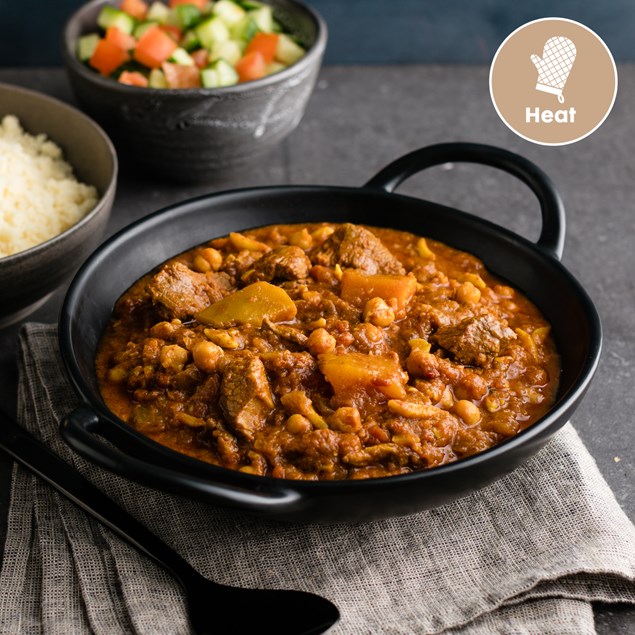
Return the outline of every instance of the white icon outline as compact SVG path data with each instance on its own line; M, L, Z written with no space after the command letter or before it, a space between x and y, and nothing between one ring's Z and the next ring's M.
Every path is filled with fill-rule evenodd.
M520 26L507 36L499 46L494 56L490 65L489 78L489 86L490 98L497 114L506 127L519 137L531 143L544 146L562 146L571 144L582 140L594 133L604 122L612 110L617 96L618 86L618 79L617 68L612 53L602 38L594 31L585 25L581 23L571 19L554 16L551 16L530 21ZM495 98L493 88L493 72L497 58L509 40L517 33L530 25L546 21L557 21L574 24L582 28L595 36L606 51L612 64L614 77L614 90L611 102L604 116L593 129L577 138L565 141L557 142L549 142L536 140L518 131L509 123L501 112Z

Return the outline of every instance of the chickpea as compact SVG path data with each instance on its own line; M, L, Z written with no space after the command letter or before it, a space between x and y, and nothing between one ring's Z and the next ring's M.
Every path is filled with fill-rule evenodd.
M313 231L311 235L313 239L319 243L323 242L336 230L330 226L323 226Z
M312 424L307 418L300 414L293 414L287 419L286 424L287 430L293 434L304 434L310 432L313 428Z
M369 322L374 325L380 327L387 327L395 320L395 312L382 298L376 297L367 301L363 311L363 318L365 322Z
M470 305L477 304L481 298L481 291L471 282L468 281L461 284L456 290L456 299L461 303Z
M359 411L356 407L339 407L328 419L328 423L330 428L343 432L357 432L361 427L361 419Z
M495 285L494 288L495 293L500 297L508 299L512 299L515 294L514 289L508 286L504 285Z
M199 254L194 258L193 263L193 269L200 273L205 273L211 270L211 265L203 256Z
M306 228L303 228L302 230L292 233L289 238L289 243L292 245L297 246L305 250L310 249L313 243L313 238Z
M173 322L162 321L154 325L150 330L150 335L157 338L167 340L172 339L175 333L178 329L178 325Z
M472 402L468 400L458 400L453 407L454 412L468 425L474 425L480 420L481 416L479 408Z
M484 402L485 408L491 413L495 412L501 409L506 405L508 400L505 395L498 394L490 394L485 397Z
M308 325L308 328L313 330L314 329L325 327L327 324L327 322L325 318L322 317L312 322Z
M485 282L479 274L470 273L466 273L462 276L464 281L470 282L480 290L487 288L487 284Z
M210 373L215 372L218 368L218 364L224 353L223 349L219 346L209 341L201 341L196 343L192 349L194 363L198 368L204 372Z
M187 350L178 345L166 345L161 348L159 359L162 366L167 370L175 372L180 372L188 361L189 354Z
M309 351L314 355L318 355L324 353L331 352L335 349L336 341L334 337L324 328L318 328L309 335L307 343Z
M203 258L208 262L212 270L217 271L220 267L222 263L223 258L221 253L216 249L209 247L201 250L200 255Z
M295 390L284 394L281 398L281 403L286 410L292 414L299 414L304 416L312 425L315 429L326 429L328 426L324 418L316 411L310 398L302 391Z
M362 323L355 327L354 331L355 335L363 340L368 344L376 344L383 341L384 337L384 334L381 328L370 323Z
M128 374L125 367L122 365L118 365L111 368L108 372L108 379L115 383L121 383L127 379Z

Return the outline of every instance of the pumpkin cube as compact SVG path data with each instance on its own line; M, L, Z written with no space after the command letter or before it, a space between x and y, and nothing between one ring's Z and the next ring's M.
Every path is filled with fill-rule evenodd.
M360 392L370 392L377 391L389 398L402 398L406 395L405 386L409 376L403 370L396 356L388 356L368 355L360 353L326 353L318 356L319 369L334 389L336 397L352 396Z
M226 328L237 325L246 324L261 326L264 319L268 318L271 322L281 322L291 320L295 317L297 310L294 302L283 289L264 281L260 281L252 284L218 301L196 314L196 319L203 324L216 328Z
M376 297L382 298L390 305L391 301L396 303L395 309L400 310L405 308L417 289L417 280L412 276L382 274L368 275L356 270L345 270L342 275L341 284L341 298L356 306L362 306L369 300Z

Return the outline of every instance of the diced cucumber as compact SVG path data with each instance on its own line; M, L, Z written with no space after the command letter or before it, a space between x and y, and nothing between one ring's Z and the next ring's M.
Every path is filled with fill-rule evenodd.
M178 47L173 52L169 59L169 61L173 62L180 65L187 66L193 66L195 63L193 59L189 54L184 48Z
M276 73L287 68L287 66L279 62L274 61L266 66L266 74L269 75Z
M230 34L229 30L222 20L217 17L212 17L198 24L194 30L199 40L204 47L210 49L217 42L225 41L230 39Z
M162 70L158 69L153 69L150 73L148 79L148 83L149 87L154 88L168 88L167 81L164 74Z
M219 59L212 63L209 68L214 69L218 76L219 86L228 86L238 83L239 77L237 72L231 63L223 59Z
M149 20L158 22L161 24L166 24L170 10L167 5L162 3L157 0L151 4L146 14L146 20Z
M83 62L87 61L91 58L100 39L99 35L95 33L80 37L78 41L77 52L78 59Z
M223 42L218 42L214 44L211 50L210 55L210 60L223 59L233 66L239 61L243 53L243 47L240 42L233 40L228 40Z
M260 31L267 33L274 32L274 24L272 11L271 7L267 5L264 5L259 8L248 12L248 14L254 21Z
M245 15L241 20L236 23L230 28L231 38L235 40L242 40L246 42L250 41L258 31L258 26L251 16Z
M180 24L179 15L176 7L170 9L167 14L165 24L171 26L180 28Z
M186 51L191 52L199 48L201 48L201 44L194 30L190 30L185 33L181 42L182 46Z
M230 0L218 0L213 7L213 13L216 15L229 27L241 20L245 15L245 10L235 3Z
M219 86L219 81L218 74L216 70L212 68L208 68L201 70L200 76L201 80L201 85L206 88L215 88Z
M239 79L238 74L232 65L222 58L214 62L206 68L201 71L201 82L204 87L213 88L233 85L238 83Z
M275 59L283 64L290 65L294 63L304 56L305 50L286 34L279 34L277 49L276 47Z
M195 25L201 18L201 13L196 6L189 4L183 4L176 7L176 12L179 23L178 26L185 31Z
M141 38L141 36L151 28L157 26L159 23L155 21L145 21L138 24L134 30L133 35L137 40Z
M98 26L105 30L110 27L115 27L127 34L132 34L136 24L135 19L126 13L116 8L106 4L102 9L97 19Z

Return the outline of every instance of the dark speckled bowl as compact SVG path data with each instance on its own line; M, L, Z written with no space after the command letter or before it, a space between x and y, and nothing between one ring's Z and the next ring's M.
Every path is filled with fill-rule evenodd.
M259 80L222 88L157 89L126 86L104 77L78 61L75 54L77 40L82 35L96 30L96 17L107 0L95 0L79 9L67 22L63 37L63 57L71 84L81 107L108 131L127 166L139 167L153 174L183 182L201 182L214 180L220 173L256 158L271 149L295 128L301 119L318 74L327 38L326 26L321 18L307 6L292 0L270 0L276 18L306 46L307 54L294 65L278 73Z
M8 114L16 115L27 133L34 134L44 133L63 150L65 160L73 166L75 175L81 181L95 186L100 196L98 203L82 220L58 236L24 251L0 259L0 328L20 320L38 307L72 274L99 243L109 217L115 193L118 165L116 153L108 137L93 121L76 109L59 101L36 92L5 84L0 84L0 119Z

